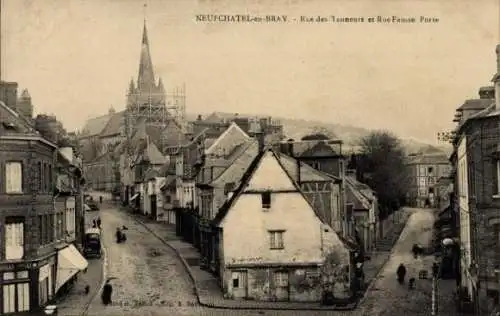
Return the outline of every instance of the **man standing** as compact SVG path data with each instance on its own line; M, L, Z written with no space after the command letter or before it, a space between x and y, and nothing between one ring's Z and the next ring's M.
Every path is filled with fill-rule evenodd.
M101 296L102 302L104 305L108 305L112 303L111 297L112 295L112 285L111 285L109 280L107 280L107 281L103 288Z

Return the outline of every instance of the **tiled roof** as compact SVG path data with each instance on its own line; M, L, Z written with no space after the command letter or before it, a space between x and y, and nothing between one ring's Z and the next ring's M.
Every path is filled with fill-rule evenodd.
M464 104L457 109L457 111L468 110L480 110L484 109L490 105L490 104L495 101L491 99L468 99L470 100L466 100Z
M206 138L204 141L204 148L208 149L212 145L213 145L218 138L212 137L210 138Z
M373 192L368 186L355 180L353 177L347 176L345 177L346 183L346 189L347 201L353 204L355 210L369 210L371 206L370 199L362 192L364 191Z
M121 133L121 127L123 126L124 122L125 111L120 111L122 112L117 112L113 114L109 115L109 118L106 125L103 130L99 133L101 137L102 136L113 136Z
M33 125L22 116L7 106L2 102L0 102L0 136L13 135L19 136L20 135L33 136L37 136L41 137L39 133L35 129Z
M334 179L333 177L315 169L310 166L306 163L300 162L300 180L303 182L314 182L333 181ZM279 154L278 156L280 161L287 172L291 176L294 181L298 181L299 177L298 176L297 160L284 154Z
M87 120L82 130L82 136L85 137L93 136L98 135L104 130L107 124L111 117L111 115L107 114L109 115L105 115Z
M411 159L408 164L412 165L419 164L426 164L424 165L431 164L449 164L449 160L447 155L445 154L442 154L438 155L419 155L412 158Z
M254 159L258 156L258 145L257 141L253 140L247 144L247 146L243 152L233 161L229 167L222 172L219 177L215 177L214 181L212 181L212 185L217 186L221 186L227 183L234 183L238 184Z
M162 154L159 150L155 143L149 143L147 147L146 148L145 157L151 164L156 165L163 165L168 163L169 159Z

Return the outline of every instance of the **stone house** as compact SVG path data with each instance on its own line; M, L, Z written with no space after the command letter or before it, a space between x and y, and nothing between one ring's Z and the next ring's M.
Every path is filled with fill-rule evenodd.
M435 192L435 186L439 179L446 176L450 173L451 167L448 157L446 154L440 151L431 149L411 156L407 164L410 169L410 179L409 202L413 205L419 207L436 207L439 201L437 199L439 192Z
M489 100L490 105L463 118L460 110L455 117L459 124L455 131L454 146L454 157L456 171L455 186L458 203L460 256L460 298L461 306L471 308L474 313L488 315L499 308L500 260L500 215L498 211L500 207L500 134L499 130L500 118L500 45L497 45L497 74L493 77L495 96L495 100Z
M216 261L224 293L228 298L283 301L320 301L324 291L331 291L337 299L346 299L353 296L352 283L354 279L353 250L349 245L328 223L321 213L309 201L302 191L299 185L289 173L274 150L264 148L261 140L258 154L251 162L237 187L216 215L212 223L217 230L216 237Z

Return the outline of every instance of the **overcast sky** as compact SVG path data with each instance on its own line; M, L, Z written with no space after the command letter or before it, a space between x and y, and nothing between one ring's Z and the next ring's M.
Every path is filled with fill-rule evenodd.
M356 0L352 1L290 0L219 1L215 0L149 0L146 12L152 58L157 76L162 77L168 90L185 83L187 88L187 111L191 113L207 113L213 111L267 114L325 121L363 127L389 129L402 136L435 142L437 132L451 128L455 108L468 98L476 98L479 86L488 85L496 69L495 45L499 42L499 0L459 0L451 1L429 0ZM3 0L2 17L2 79L19 83L20 89L29 88L37 113L55 113L68 130L81 128L88 117L105 114L111 105L118 110L123 109L129 80L137 77L141 37L144 15L143 0ZM335 23L215 24L195 22L195 15L210 13L252 14L256 15L277 14L299 19L301 15L364 17L365 23ZM386 15L439 17L439 23L425 24L371 24L366 22L368 16Z

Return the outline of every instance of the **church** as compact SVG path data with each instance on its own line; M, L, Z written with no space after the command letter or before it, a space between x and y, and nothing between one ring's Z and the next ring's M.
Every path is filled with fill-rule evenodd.
M146 21L144 21L137 81L131 79L128 90L125 110L117 112L111 107L108 114L87 120L78 137L85 164L84 170L88 177L88 185L95 190L104 190L110 192L116 190L120 184L120 178L118 174L119 166L119 158L118 145L131 139L141 124L146 125L147 138L156 144L160 153L167 142L166 139L179 138L178 134L183 130L185 118L185 102L184 89L176 89L174 93L167 94L161 78L156 79L151 54Z

